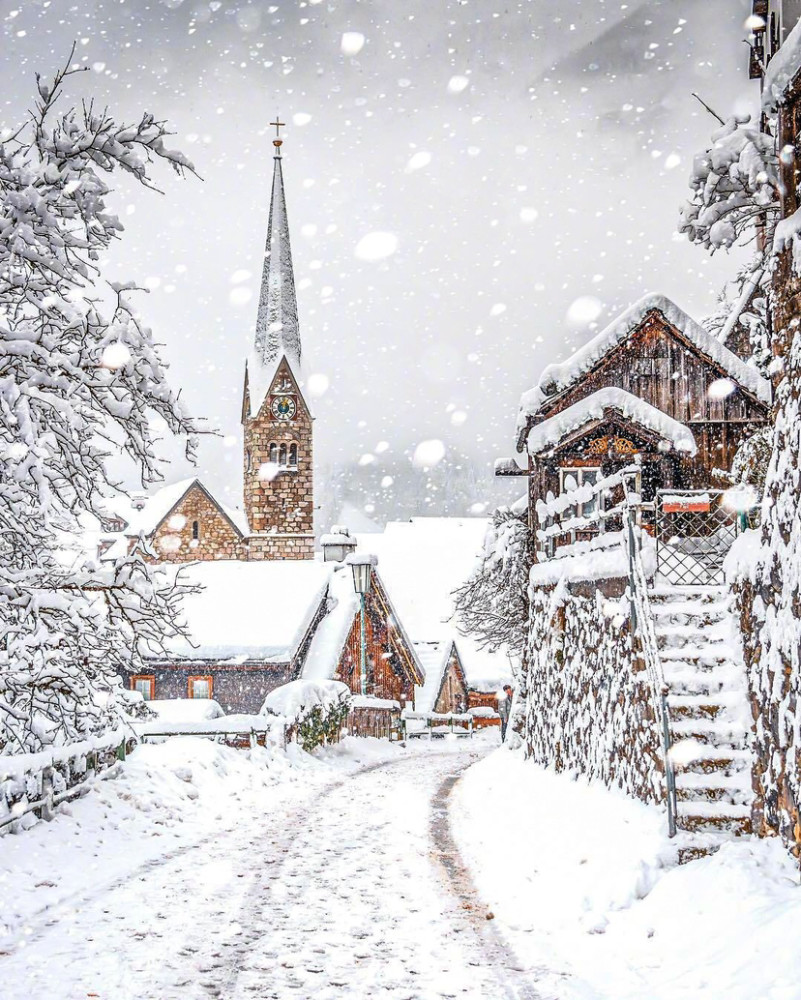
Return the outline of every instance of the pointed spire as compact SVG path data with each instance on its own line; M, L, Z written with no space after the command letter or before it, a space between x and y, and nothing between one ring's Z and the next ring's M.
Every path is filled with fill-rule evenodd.
M262 364L269 365L285 354L293 365L300 366L301 347L293 269L282 172L280 128L283 124L276 117L276 130L273 183L263 272L256 328L255 351Z

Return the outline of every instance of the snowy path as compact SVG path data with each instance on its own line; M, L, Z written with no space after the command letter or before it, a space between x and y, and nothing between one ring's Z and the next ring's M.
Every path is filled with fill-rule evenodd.
M386 763L372 765L331 784L310 802L277 810L258 821L252 818L157 865L147 865L102 891L88 891L69 917L45 926L32 922L27 944L0 960L0 993L4 999L56 1000L93 997L103 1000L230 1000L283 998L384 998L398 1000L458 997L521 1000L544 999L494 933L455 852L445 813L445 799L456 776L484 753L480 745L420 749Z

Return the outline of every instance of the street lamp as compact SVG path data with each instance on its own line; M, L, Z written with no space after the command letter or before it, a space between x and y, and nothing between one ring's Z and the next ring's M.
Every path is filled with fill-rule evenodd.
M360 687L362 696L367 695L367 663L366 640L366 595L370 592L372 581L372 569L377 563L377 558L373 555L360 555L352 554L346 557L346 563L350 565L352 570L355 592L360 596L360 622L361 644L360 669Z

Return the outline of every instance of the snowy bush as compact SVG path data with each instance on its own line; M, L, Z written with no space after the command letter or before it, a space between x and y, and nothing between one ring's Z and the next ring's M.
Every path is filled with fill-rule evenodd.
M143 484L161 478L154 444L165 428L193 442L194 425L169 385L152 337L129 303L133 285L102 283L101 260L124 227L105 205L109 189L102 175L122 171L146 187L152 187L150 164L163 159L180 174L193 168L181 154L165 148L166 126L147 113L132 125L119 123L93 104L57 111L65 79L77 71L64 69L49 83L37 76L37 94L27 122L5 132L0 157L0 753L17 753L88 737L112 725L117 717L117 668L138 664L145 649L161 649L164 638L179 632L176 613L183 588L153 570L142 547L102 568L81 552L79 517L88 513L102 521L115 488L105 470L109 454L126 455L138 469Z
M262 714L282 717L294 732L298 741L307 752L321 745L338 741L349 711L351 702L351 693L346 684L336 681L319 681L297 680L281 686L267 695L261 710Z

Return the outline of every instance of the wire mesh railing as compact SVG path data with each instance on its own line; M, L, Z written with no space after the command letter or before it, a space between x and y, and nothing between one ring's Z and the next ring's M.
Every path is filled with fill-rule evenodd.
M654 516L658 576L661 583L688 586L720 586L725 584L724 561L739 533L747 523L744 514L731 501L731 491L697 490L661 490L656 493Z

